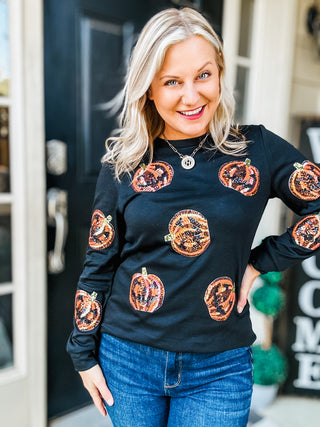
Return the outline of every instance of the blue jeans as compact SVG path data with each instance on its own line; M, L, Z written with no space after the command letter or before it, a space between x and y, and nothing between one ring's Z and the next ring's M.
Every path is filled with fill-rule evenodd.
M115 427L246 427L248 420L252 390L252 359L250 347L244 347L220 353L174 353L117 338L103 333L101 341L99 355L100 364L111 392L114 398L114 405L106 408Z

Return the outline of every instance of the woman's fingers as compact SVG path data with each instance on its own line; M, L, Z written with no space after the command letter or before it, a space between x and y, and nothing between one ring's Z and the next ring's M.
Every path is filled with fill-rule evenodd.
M250 290L252 286L254 281L260 274L260 272L256 270L253 266L249 264L246 268L242 281L241 285L240 290L237 307L238 312L241 313L246 305Z
M105 417L107 413L104 403L103 398L109 406L113 405L114 401L111 393L107 385L103 374L101 369L98 364L87 370L79 372L85 387L89 393L95 405L99 411Z
M238 313L242 313L243 310L247 302L247 296L249 291L245 288L246 287L241 286L241 290L239 296L237 307Z
M114 404L114 401L111 393L108 387L107 386L105 379L104 378L96 384L97 387L102 397L107 403L110 407L111 406Z
M101 396L97 388L94 389L96 390L88 390L90 394L94 404L99 411L103 416L106 416L107 412L107 411Z

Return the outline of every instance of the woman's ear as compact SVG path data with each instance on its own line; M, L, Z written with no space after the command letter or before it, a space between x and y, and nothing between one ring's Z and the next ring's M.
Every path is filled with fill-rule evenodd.
M150 86L147 92L147 96L149 100L153 100L152 91L152 90Z

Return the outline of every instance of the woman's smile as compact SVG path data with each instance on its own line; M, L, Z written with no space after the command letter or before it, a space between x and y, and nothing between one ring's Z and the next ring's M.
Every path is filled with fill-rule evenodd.
M183 115L186 119L190 119L193 120L197 119L201 117L204 110L205 106L202 106L193 110L183 111L179 111L179 113Z

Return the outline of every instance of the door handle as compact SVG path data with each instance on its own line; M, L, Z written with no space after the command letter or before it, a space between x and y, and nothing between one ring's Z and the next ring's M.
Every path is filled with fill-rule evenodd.
M49 225L56 227L54 249L48 252L48 271L53 274L61 273L65 268L65 262L64 249L68 232L67 209L67 191L56 188L50 188L47 193L48 222Z

